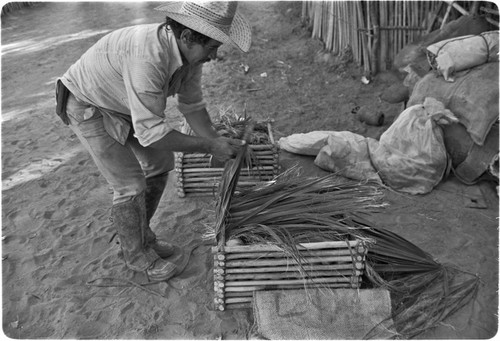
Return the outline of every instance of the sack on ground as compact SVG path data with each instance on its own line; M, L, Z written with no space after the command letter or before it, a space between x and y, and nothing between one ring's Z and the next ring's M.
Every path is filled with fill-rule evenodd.
M303 155L316 156L321 148L326 144L328 138L332 132L330 131L314 131L307 133L303 133L293 134L289 136L285 137L279 139L278 143L280 148L288 152Z
M330 171L351 179L358 180L373 180L381 183L381 179L372 165L370 159L366 138L360 135L347 131L340 132L331 132L327 140L327 144L320 150L314 162L319 167L325 170Z
M389 291L384 289L366 289L358 290L347 288L332 289L326 288L309 288L305 290L301 289L285 290L263 290L254 292L254 314L258 332L263 338L270 340L362 340L374 335L376 339L392 339L395 335L391 313L391 300Z
M430 65L435 69L439 71L443 76L446 81L454 82L453 73L464 70L483 64L494 61L498 61L499 43L499 31L490 31L477 35L470 35L444 40L431 45L427 47L427 53Z
M467 15L459 18L446 24L445 26L420 37L407 45L395 56L393 64L394 68L402 72L405 67L409 65L414 65L422 68L428 70L430 69L426 55L426 48L430 45L447 39L469 35L477 35L487 31L490 29L490 25L486 19L482 16L474 15Z
M456 81L452 83L446 81L434 72L431 72L424 76L415 86L408 103L408 107L415 105L424 103L425 97L432 97L443 103L459 120L466 128L471 137L477 145L482 146L493 124L498 121L499 105L498 95L499 91L499 62L492 62L459 72L456 76Z
M379 141L368 139L368 147L371 160L374 167L385 184L398 191L413 194L422 194L430 192L442 179L448 167L448 158L444 143L442 128L437 124L445 124L458 121L451 111L445 109L442 103L432 98L426 98L423 105L416 105L406 109L381 137Z

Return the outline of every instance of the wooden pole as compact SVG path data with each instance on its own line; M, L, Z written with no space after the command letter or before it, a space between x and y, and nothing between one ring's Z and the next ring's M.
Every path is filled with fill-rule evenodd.
M333 11L332 13L333 7L332 9L333 4L329 1L327 4L327 13L326 22L327 20L326 37L324 42L325 44L325 48L327 51L331 51L332 49L333 35Z
M408 26L412 27L415 26L417 21L419 12L418 11L418 4L417 2L413 2L409 4L410 8L408 12L409 21L408 22ZM414 37L415 31L413 30L408 30L408 35L407 33L408 38L408 42L410 42L414 41Z
M434 24L438 17L440 11L444 3L440 1L438 6L435 10L432 18L429 23L429 24L425 33L428 34L433 30Z
M224 297L228 298L235 297L251 297L253 296L253 292L249 291L250 292L246 291L248 292L228 292L224 294Z
M335 276L337 277L321 277L313 278L291 279L260 280L231 281L225 281L225 290L229 292L232 287L246 287L251 286L274 285L295 285L329 283L351 283L351 277Z
M269 266L283 265L292 264L307 264L320 263L333 262L337 263L346 262L352 262L353 258L350 256L339 256L337 257L303 257L300 259L300 263L296 260L292 258L287 259L257 260L232 260L226 262L226 268L258 267ZM362 259L357 259L357 258L362 256L355 256L357 261L362 261Z
M215 181L219 182L221 179L221 174L206 172L201 173L187 173L177 177L180 182L190 182ZM241 175L243 180L258 180L267 179L271 181L274 176L274 169L270 170L259 172L247 172Z
M444 0L444 2L448 3L450 5L463 15L469 15L468 11L466 10L454 1Z
M341 53L345 53L346 49L350 45L349 28L349 24L348 24L351 19L348 17L347 2L348 1L341 1L342 15L342 23L344 34L343 32L344 37L344 41L342 45L340 48Z
M195 193L187 191L188 192L178 192L178 196L181 197L189 196L190 198L193 197L207 197L211 196L215 197L216 193L216 191L212 192L207 192Z
M379 24L380 46L380 58L379 65L381 70L387 70L388 68L387 40L388 32L381 30L381 27L388 25L387 20L387 4L385 0L379 3L380 19Z
M181 171L186 174L189 173L218 173L222 174L224 168L188 168L190 169L185 169ZM242 170L243 174L245 171L248 172L250 171L257 172L260 170L272 170L274 169L274 165L272 166L267 165L263 166L256 167L258 166L256 166L249 169L247 168L243 168Z
M396 8L395 15L395 26L401 26L400 21L401 14L400 11L400 3L401 2L397 1L395 3L395 10ZM400 30L396 30L395 33L395 50L394 52L396 56L399 50L400 34Z
M364 248L363 244L358 240L351 240L347 241L328 241L322 242L300 243L296 246L298 250L316 250L320 249L341 248L355 248L359 246ZM241 245L226 247L224 252L228 253L257 252L274 251L283 251L283 249L276 245L272 244L252 244L250 245ZM216 249L212 249L213 252L216 252Z
M194 178L188 177L178 178L177 184L179 187L190 188L218 187L221 179L215 178L206 178L192 177ZM271 173L267 175L255 176L246 176L238 182L238 186L242 186L246 185L246 182L253 184L260 184L264 182L272 180L273 176Z
M402 26L406 28L401 32L401 44L400 48L403 49L406 44L408 40L407 35L407 31L406 26L408 26L407 21L407 1L402 1Z
M358 61L357 54L357 49L358 49L357 45L356 24L356 16L354 12L353 7L351 2L348 2L347 5L349 21L349 37L353 59L354 63Z
M331 289L352 287L343 283L321 283L319 284L313 284L283 285L284 286L271 285L267 287L270 290L281 290L312 289ZM253 290L241 291L241 288L233 287L234 291L225 292L224 294L216 293L215 297L218 304L222 303L229 298L253 298L255 292L258 291L264 290L263 287L251 287L249 288L258 290Z
M227 310L240 309L251 309L253 308L253 304L249 302L245 303L240 303L226 304L224 308L222 310L227 309Z
M446 12L443 18L440 28L441 30L444 27L453 7L452 5L453 3L454 2L450 3L449 4L447 8Z
M253 301L253 297L252 296L246 297L236 297L226 298L225 301L226 305L236 303L240 303L251 302Z
M202 172L192 171L183 172L183 173L177 176L177 178L183 181L187 179L194 179L193 180L202 178L215 180L220 181L222 173L220 171L211 169L212 171L207 170ZM241 177L254 178L273 177L275 174L277 166L273 165L271 167L268 163L259 168L254 168L250 171L246 169L241 171Z
M312 37L315 38L320 38L321 12L321 3L317 2L314 2L313 7L314 5L313 25Z
M337 54L343 53L342 52L345 45L345 37L344 20L346 19L344 15L343 8L344 1L338 1L338 30L339 40L337 50Z
M322 287L340 288L351 287L359 287L359 283L361 280L359 277L359 281L351 283L349 282L332 282L328 283L318 282L305 282L294 284L289 283L289 284L282 283L280 284L273 284L269 283L260 285L240 286L232 286L225 288L226 292L243 292L265 290L291 289L315 288Z
M373 1L369 3L371 16L371 23L373 31L373 38L371 63L371 67L372 75L377 74L379 69L379 43L380 39L379 35L380 33L379 29L378 12L377 10L378 2Z
M277 258L282 258L288 255L283 252L253 252L249 253L234 253L226 255L226 260L242 259L246 259ZM347 256L352 255L353 251L346 249L333 249L331 250L314 250L301 252L301 255L314 256Z
M363 62L362 62L365 73L369 73L370 69L369 53L368 48L368 44L367 42L368 38L366 34L361 31L357 31L359 32L357 33L361 35L361 41L363 57ZM359 23L359 27L362 29L366 29L368 28L364 19L363 11L363 7L361 1L356 1L357 9L358 7Z
M200 190L209 188L211 192L212 189L217 187L217 183L212 183L198 182L192 183L188 182L184 182L183 186L185 190L188 189L200 189ZM254 186L259 184L263 182L258 179L254 179L250 181L238 181L237 187L238 186Z
M388 45L389 53L392 57L394 61L395 54L394 41L395 34L395 31L389 31L388 34ZM389 9L388 11L389 15L388 20L388 25L392 26L395 22L394 16L395 10L395 1L390 1L392 2L388 2Z
M224 274L251 273L281 272L308 271L313 271L336 270L351 270L354 268L357 270L364 270L364 262L354 263L354 265L351 263L331 264L327 265L321 264L304 264L301 266L292 264L288 265L278 266L258 267L254 268L228 268L224 269Z
M331 47L330 51L333 54L337 53L335 52L337 48L338 34L337 24L338 20L337 13L337 7L338 5L336 1L332 1L334 2L331 2L331 9L330 22L332 34Z
M480 10L483 12L491 14L498 16L500 15L500 12L497 10L489 8L482 6L481 5Z
M211 167L211 163L209 160L201 159L192 159L183 163L180 167L185 168L193 168L198 167L203 168L207 168Z
M356 62L359 66L362 64L362 60L361 47L359 31L357 29L359 26L357 7L355 3L350 2L351 8L353 15L353 29L353 34L355 42L356 47L355 52L355 58Z
M340 277L361 276L362 272L358 270L355 271L351 270L333 270L329 271L323 270L325 271L309 271L304 273L296 272L287 272L265 273L256 273L234 274L228 274L224 277L226 281L253 280L280 279L306 278L325 277Z
M373 28L371 20L371 6L370 1L371 0L367 0L365 8L366 8L366 15L365 17L366 27L368 31L367 38L367 49L369 58L368 63L368 68L365 73L368 74L372 74L372 67L373 51L372 53L373 45L373 33L372 35Z

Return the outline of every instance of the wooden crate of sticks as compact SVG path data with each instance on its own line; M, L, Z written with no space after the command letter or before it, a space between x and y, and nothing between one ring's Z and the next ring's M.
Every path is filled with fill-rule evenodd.
M216 194L219 186L222 174L224 170L224 164L214 159L211 154L195 153L176 153L175 158L175 170L177 177L177 192L180 197L191 196L207 196ZM255 132L252 136L252 142L248 145L249 149L249 155L248 164L242 167L238 183L239 188L248 187L267 181L272 180L279 172L279 154L278 147L274 140L272 129L271 121L257 122ZM226 118L224 122L218 122L214 124L215 128L220 132L222 136L240 138L239 136L235 136L237 128L233 127L240 124L244 127L243 120L230 121ZM193 134L188 124L184 124L181 131L186 134ZM234 128L233 132L228 132L229 128Z
M300 255L293 257L276 245L269 245L263 244L227 246L223 248L215 247L212 250L214 257L214 288L215 294L214 301L216 310L252 308L253 292L261 290L324 288L359 288L365 265L365 260L368 249L366 242L359 240L351 240L349 241L341 241L302 243L297 246Z

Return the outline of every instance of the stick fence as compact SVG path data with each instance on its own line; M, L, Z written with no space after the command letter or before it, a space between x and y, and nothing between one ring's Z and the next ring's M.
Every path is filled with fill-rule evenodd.
M459 5L454 1L303 1L302 6L302 20L308 22L312 30L312 38L322 40L325 50L337 55L348 49L352 51L353 58L356 63L363 67L365 75L374 75L380 71L390 70L395 57L403 47L434 30L440 28L450 21L462 15L467 15L477 12L477 1L460 2L465 4ZM498 13L498 10L489 10Z

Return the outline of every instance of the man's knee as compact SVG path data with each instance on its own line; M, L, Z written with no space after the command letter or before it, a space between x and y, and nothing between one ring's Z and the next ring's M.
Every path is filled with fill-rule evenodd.
M146 190L146 181L144 180L142 181L138 181L132 182L126 186L121 187L113 189L113 203L114 205L125 202L131 200L142 193Z

